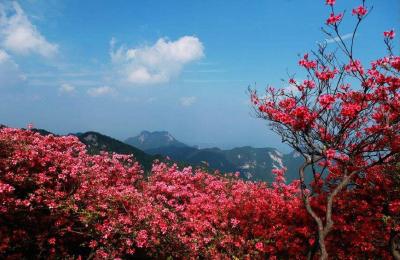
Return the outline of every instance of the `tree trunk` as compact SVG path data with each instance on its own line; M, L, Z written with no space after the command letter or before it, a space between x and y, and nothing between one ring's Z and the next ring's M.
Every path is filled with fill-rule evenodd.
M315 221L318 227L318 242L321 255L320 256L320 260L327 260L329 256L326 248L325 239L331 230L334 223L332 219L332 215L333 201L336 195L344 188L345 188L351 179L357 172L352 172L351 174L347 174L347 169L344 170L344 177L336 187L327 198L327 209L325 219L325 225L322 220L314 211L311 206L310 199L309 195L305 193L304 189L305 185L304 179L304 172L306 167L312 163L311 158L307 158L306 161L299 170L300 181L301 183L303 200L307 211ZM400 260L400 258L395 258L398 259Z
M390 244L391 251L392 255L396 260L400 260L399 242L400 239L399 234L395 234L395 235L391 237Z
M320 260L327 260L328 258L328 253L326 249L325 242L325 237L326 236L322 235L320 236L319 237L319 245L321 254L320 256Z

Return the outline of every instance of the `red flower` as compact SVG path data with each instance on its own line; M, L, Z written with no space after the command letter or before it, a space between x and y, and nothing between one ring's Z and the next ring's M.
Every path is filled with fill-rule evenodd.
M310 80L304 80L303 84L308 88L311 89L313 89L315 86L316 85L314 81Z
M340 14L335 16L335 14L333 13L331 13L329 18L326 21L327 24L329 25L333 25L341 21L343 17L343 14Z
M328 109L332 109L332 105L335 101L335 97L329 94L323 94L325 95L321 95L318 99L319 102L322 107Z
M55 245L56 244L56 240L53 236L52 238L48 239L48 243L51 245Z
M355 15L356 15L360 18L366 15L368 11L367 10L364 6L360 6L352 10L352 14Z
M305 54L303 58L299 61L299 65L305 67L307 69L313 69L317 67L317 62L315 61L309 61L308 58L308 54Z
M348 72L357 72L361 74L364 74L364 70L362 66L360 61L358 60L351 60L349 64L345 66L345 70Z
M385 31L383 34L385 35L383 36L389 39L393 39L395 37L395 33L393 29L392 29L388 31Z
M326 149L326 156L328 160L333 159L335 157L336 153L336 151L332 149L328 149L327 151Z
M336 0L326 0L326 4L329 5L333 6L335 4Z
M335 76L338 72L338 71L335 67L332 71L327 68L325 68L321 71L315 71L315 76L322 81L327 81L334 78Z
M264 247L262 242L257 242L255 246L257 250L261 251L262 253L264 251Z
M235 218L232 218L230 221L232 225L233 228L236 228L240 221Z

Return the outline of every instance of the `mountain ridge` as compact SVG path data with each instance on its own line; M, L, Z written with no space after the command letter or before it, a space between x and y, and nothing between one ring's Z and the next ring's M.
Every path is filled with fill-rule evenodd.
M256 148L249 146L235 147L231 149L221 149L217 147L207 148L201 148L187 145L176 139L167 131L157 131L151 132L143 130L140 134L126 140L139 140L142 142L136 142L137 146L147 153L153 155L158 155L167 156L173 160L183 162L195 166L205 166L214 170L218 170L222 172L240 172L242 178L250 180L271 182L275 179L272 173L272 169L287 167L286 177L288 182L298 178L297 168L303 162L301 157L296 157L294 153L284 154L277 149L270 147ZM169 141L165 142L165 137L171 137Z

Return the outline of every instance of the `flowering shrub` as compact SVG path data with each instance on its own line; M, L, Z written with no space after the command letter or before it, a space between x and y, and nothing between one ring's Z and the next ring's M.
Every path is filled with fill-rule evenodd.
M265 255L276 256L288 254L294 256L306 253L307 245L303 242L308 239L309 235L308 229L304 223L308 219L305 211L301 209L301 202L297 195L299 191L297 184L285 185L282 181L275 183L273 187L267 187L265 183L257 183L247 182L234 178L228 178L220 176L212 176L198 170L194 172L189 168L180 171L175 167L168 167L164 164L154 165L152 176L146 184L145 193L155 199L155 203L162 206L165 216L152 225L159 226L159 238L164 252L179 258L183 256L204 257L208 259L237 257L242 258L264 258Z
M315 248L316 234L314 230L315 225L303 207L298 181L286 186L284 176L284 169L274 169L276 180L273 184L246 182L233 176L213 175L189 168L182 169L162 163L154 164L151 176L144 180L140 166L129 157L114 154L88 155L83 145L74 137L42 136L31 131L4 128L0 132L0 257L14 259L34 256L43 257L77 257L103 259L143 255L155 258L189 258L226 259L231 257L254 259L281 257L303 259ZM392 174L396 169L378 168L371 169L369 174L354 180L355 187L337 196L333 217L337 224L327 242L327 248L343 258L349 256L390 257L388 246L394 237L394 232L399 230L400 204L400 177ZM322 193L311 202L316 211L323 212L327 193ZM312 183L314 193L319 191L322 182ZM381 174L388 171L387 177Z
M182 169L162 163L154 164L151 176L144 180L140 166L129 157L114 154L88 155L83 145L74 137L42 136L31 131L4 128L0 132L0 258L49 257L77 257L103 259L143 255L155 258L189 258L226 259L231 257L254 259L281 257L304 259L315 248L316 234L314 230L315 225L303 207L298 181L286 186L284 176L284 169L274 169L276 180L273 184L246 182L233 176L213 175L189 168ZM354 180L354 188L338 195L334 209L333 219L337 224L327 242L327 248L343 258L349 256L390 257L388 247L399 228L400 209L399 176L391 174L396 170L379 167L371 169L365 177L360 176ZM321 193L310 202L317 212L323 212L327 193L321 190L322 178L312 184L313 191ZM381 172L389 172L386 177Z
M393 30L383 32L385 42L389 55L371 63L369 67L363 65L353 54L354 39L360 24L369 12L364 0L361 5L353 9L352 13L356 20L352 40L348 43L343 41L339 28L344 14L335 12L335 1L326 0L331 12L326 22L327 29L322 29L337 45L341 53L329 52L326 44L319 45L318 51L313 51L313 59L306 53L298 65L305 69L305 81L292 78L288 81L297 91L271 88L261 98L255 90L250 90L252 103L258 116L269 121L273 130L281 136L283 141L287 143L305 158L305 163L300 169L301 195L305 208L316 224L317 241L310 255L318 255L322 259L327 259L329 251L341 257L346 257L354 254L361 258L367 257L389 256L383 248L391 248L391 254L400 260L399 231L397 225L390 222L398 216L387 217L396 212L397 202L391 202L392 197L388 195L396 184L394 177L399 170L394 166L399 162L400 146L400 57L393 55L391 40L396 36ZM312 170L313 182L311 186L305 184L305 168ZM352 87L348 82L360 84ZM343 62L339 57L345 57ZM382 218L385 223L382 227Z
M134 185L142 176L139 165L126 156L105 154L97 156L90 156L86 154L85 146L74 137L55 137L51 135L44 137L30 131L5 128L0 131L0 198L0 255L16 258L32 255L42 256L56 255L60 256L83 255L88 254L94 243L104 244L110 254L119 254L124 251L124 247L119 247L117 253L110 249L111 238L107 231L108 226L107 221L119 221L116 217L121 210L121 201L133 203L139 201L144 203ZM119 245L117 239L113 238L112 248Z
M298 196L299 191L297 183L289 185L284 184L283 171L276 171L278 181L270 188L264 183L245 182L234 177L224 177L186 168L181 171L175 166L168 166L163 163L154 164L151 176L145 180L140 166L127 156L105 153L95 156L88 155L83 144L73 137L42 136L31 131L3 128L0 132L0 257L21 258L34 255L38 256L115 258L143 254L157 258L181 257L229 258L233 256L241 258L262 258L266 255L273 256L306 254L310 233L306 224L309 220Z

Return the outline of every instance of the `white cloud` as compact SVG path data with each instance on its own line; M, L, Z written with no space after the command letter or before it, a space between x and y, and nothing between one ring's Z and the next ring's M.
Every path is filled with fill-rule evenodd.
M35 53L47 58L54 56L58 50L58 46L55 44L49 43L45 38L29 20L20 6L17 2L13 2L11 10L6 10L6 7L0 4L0 33L2 37L2 46L6 49L17 54L25 55Z
M112 88L107 86L101 86L103 87L92 88L88 89L87 93L89 96L96 97L108 95L115 95L116 93L115 89Z
M61 94L73 94L76 90L75 86L72 85L67 83L63 83L59 88L60 95Z
M190 97L181 97L180 100L180 104L185 107L188 107L192 105L197 101L197 97L193 96L188 96Z
M327 44L336 43L334 42L339 42L340 40L341 39L337 36L338 37L330 38L325 39L325 41ZM353 33L346 33L348 34L341 35L342 40L344 41L352 38L353 37Z
M130 49L123 46L115 50L115 39L111 39L111 50L110 54L113 64L116 65L119 71L123 76L125 81L131 84L137 85L144 84L153 84L169 82L173 78L178 76L186 64L201 59L204 55L204 48L202 43L197 37L189 36L184 36L175 41L170 41L164 38L160 38L154 45L135 48Z
M0 87L9 87L16 86L22 83L26 80L26 76L23 75L19 69L18 65L14 62L10 55L5 51L1 49L0 50Z

